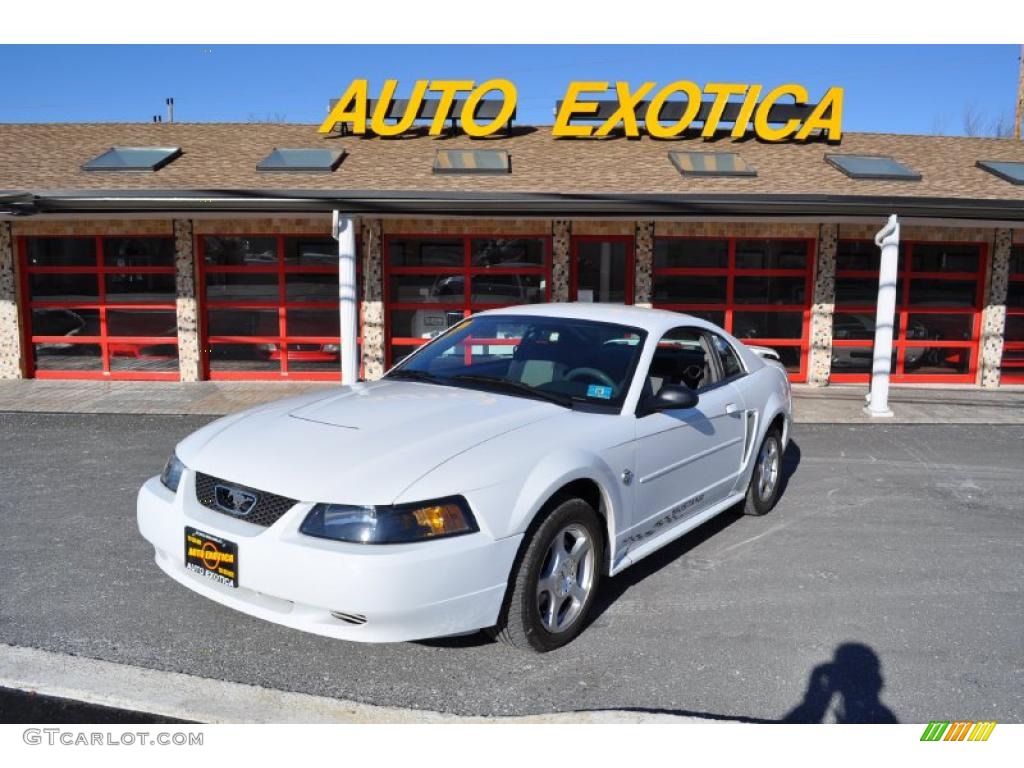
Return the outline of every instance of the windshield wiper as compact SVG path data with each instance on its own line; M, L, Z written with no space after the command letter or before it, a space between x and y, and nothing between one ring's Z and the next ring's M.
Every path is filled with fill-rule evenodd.
M406 369L398 369L387 374L386 379L397 379L430 383L445 386L452 386L450 379L426 372L422 371Z
M455 382L473 384L479 384L532 398L544 400L570 409L574 408L572 399L568 396L539 390L529 385L516 381L494 377L471 374L459 374L450 378Z

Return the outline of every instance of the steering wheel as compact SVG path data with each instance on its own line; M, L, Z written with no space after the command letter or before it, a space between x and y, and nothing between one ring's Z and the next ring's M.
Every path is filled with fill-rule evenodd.
M692 380L699 383L703 378L704 372L704 367L696 364L690 364L682 372L683 378Z
M570 381L586 376L596 380L602 384L615 389L616 383L609 375L602 371L591 367L578 367L568 371L565 376L565 380Z

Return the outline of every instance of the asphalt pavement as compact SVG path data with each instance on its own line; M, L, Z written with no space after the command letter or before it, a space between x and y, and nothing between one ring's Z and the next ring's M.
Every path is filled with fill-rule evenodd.
M788 482L777 508L761 519L728 512L605 584L593 625L571 645L547 656L526 655L478 635L419 643L362 645L312 636L249 618L199 597L162 575L135 526L134 493L147 476L157 473L177 440L208 421L210 417L17 413L0 413L0 642L158 669L381 705L474 715L514 715L556 711L626 709L758 721L1024 720L1024 602L1020 586L1024 547L1024 427L1003 425L796 425L786 460Z

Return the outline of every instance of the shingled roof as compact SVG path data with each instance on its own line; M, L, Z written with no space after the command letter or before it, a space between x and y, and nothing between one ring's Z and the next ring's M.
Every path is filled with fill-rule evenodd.
M435 137L416 135L396 139L350 136L321 136L313 125L252 123L74 124L0 124L0 191L31 193L42 198L79 193L79 198L103 191L162 193L175 191L213 195L292 196L304 192L321 201L334 195L350 199L386 194L405 199L466 195L495 200L527 195L616 198L661 196L663 200L805 198L822 201L853 198L898 201L928 199L959 203L995 203L995 210L1024 213L1024 186L1012 184L974 166L977 160L1024 161L1024 142L1006 139L846 133L838 146L821 142L768 144L752 139L746 141L686 139L670 141L618 137L580 140L552 138L549 127L519 127L510 135L474 140L462 135ZM154 173L82 171L82 164L113 146L181 146L182 156ZM755 177L683 177L668 159L668 151L684 149L736 151L758 172ZM499 148L511 153L512 173L503 175L445 175L432 173L435 149ZM261 172L256 167L274 148L327 147L346 150L346 157L334 173ZM851 179L824 161L826 153L889 155L922 175L921 181Z

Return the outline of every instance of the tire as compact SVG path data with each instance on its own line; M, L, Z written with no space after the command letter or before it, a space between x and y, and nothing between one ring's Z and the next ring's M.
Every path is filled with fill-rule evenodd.
M766 435L756 455L754 467L744 503L744 514L755 516L765 515L776 505L780 491L782 475L782 452L781 437L778 429L772 429Z
M526 540L513 567L508 590L499 623L491 632L492 637L521 649L542 653L554 650L572 641L584 628L598 589L604 561L603 527L599 516L589 504L577 497L560 502Z

